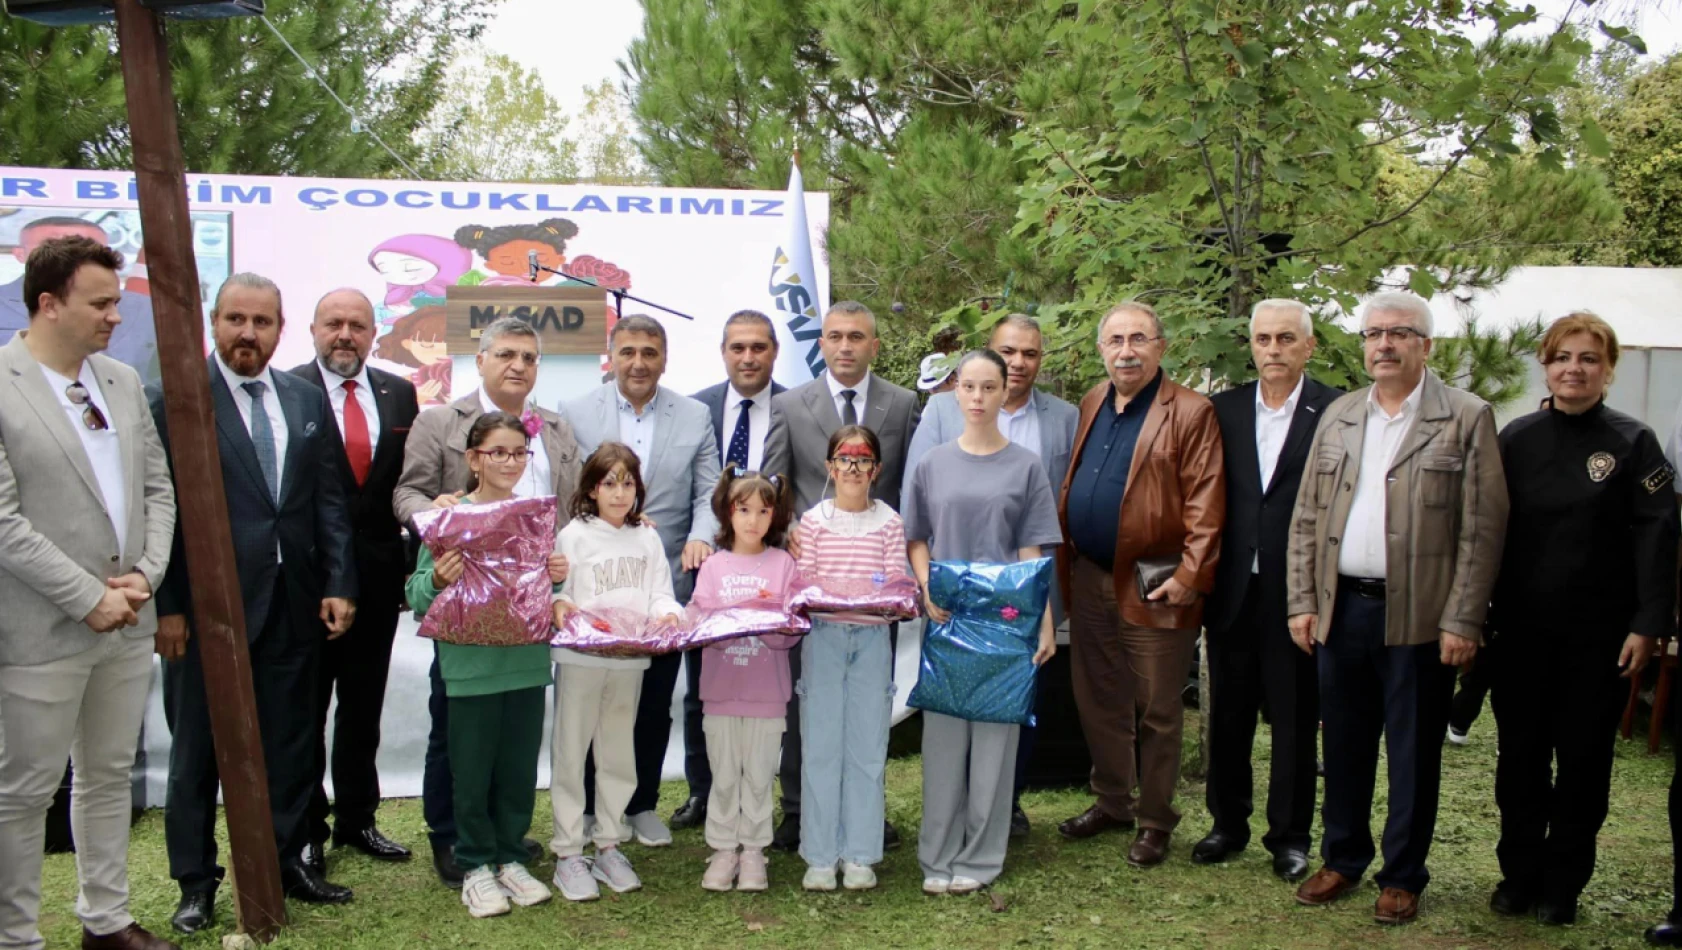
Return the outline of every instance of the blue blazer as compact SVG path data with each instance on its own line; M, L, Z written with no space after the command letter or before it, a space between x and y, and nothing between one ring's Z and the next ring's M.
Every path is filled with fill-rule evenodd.
M726 448L726 421L723 416L730 385L727 381L699 391L691 397L707 406L710 412L715 436L716 448L722 461ZM770 409L769 400L782 392L786 391L786 387L772 380L769 395L760 397L767 400L765 408ZM734 420L732 420L729 431L733 432ZM761 467L769 470L768 466L762 461ZM769 443L769 431L766 432L766 442Z

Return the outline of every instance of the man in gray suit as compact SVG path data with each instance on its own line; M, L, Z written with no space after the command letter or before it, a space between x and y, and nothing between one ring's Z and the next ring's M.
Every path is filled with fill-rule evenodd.
M1079 420L1078 408L1055 396L1034 389L1044 356L1043 332L1033 317L1022 314L1008 314L993 328L987 347L1002 356L1007 364L1007 396L1000 412L1000 429L1011 441L1037 453L1056 491L1062 489ZM930 398L909 449L906 472L914 472L919 461L930 449L959 437L964 427L962 412L953 393L937 393ZM1025 837L1030 831L1029 819L1019 805L1026 770L1034 750L1036 731L1032 726L1022 726L1017 751L1011 827L1011 837ZM1055 624L1064 623L1064 608L1055 585L1050 598Z
M537 378L540 356L539 337L529 325L511 317L497 320L482 331L476 363L481 379L480 387L447 405L429 408L416 417L407 439L402 471L393 495L393 509L399 523L412 526L412 516L428 508L455 505L465 492L469 474L465 456L467 434L476 420L485 412L499 410L513 414L534 413L540 424L539 434L533 438L531 461L515 493L519 497L553 496L559 500L559 527L566 524L568 504L577 487L583 459L571 426L557 413L527 404ZM443 885L459 890L465 873L454 861L453 850L457 837L453 811L453 787L448 756L448 704L436 654L430 670L430 728L423 772L423 813L428 826L435 871ZM533 861L542 855L537 841L525 839Z
M773 398L772 424L765 451L765 469L791 479L795 492L794 515L797 519L823 499L826 490L828 438L844 424L861 423L876 432L882 448L879 475L872 488L872 496L898 506L910 443L918 426L919 410L917 395L870 373L870 365L881 348L873 312L854 300L834 303L825 314L819 344L826 363L825 375ZM790 852L798 849L801 771L798 696L789 703L780 771L784 817L772 846ZM886 848L898 845L898 835L890 825L885 828ZM793 675L799 676L799 651L790 651Z
M30 255L22 281L29 306L29 325L0 349L0 605L0 725L0 945L35 950L46 945L38 927L45 817L68 760L74 754L72 821L76 838L84 948L175 948L138 926L128 909L127 858L130 805L130 777L150 683L156 612L150 594L163 582L177 513L165 454L136 372L101 354L119 323L121 255L84 236L45 241Z
M658 385L666 366L667 338L662 324L645 315L628 315L615 322L608 341L615 379L565 406L565 414L575 427L581 448L587 455L606 441L629 445L639 459L646 491L643 513L655 522L669 559L677 598L686 603L693 586L692 572L709 556L719 527L711 508L711 496L720 475L719 454L709 410L702 403ZM661 772L672 727L672 698L683 654L656 657L645 672L633 734L638 782L625 816L638 842L652 848L671 844L671 833L656 813ZM593 761L586 761L586 815L594 815Z

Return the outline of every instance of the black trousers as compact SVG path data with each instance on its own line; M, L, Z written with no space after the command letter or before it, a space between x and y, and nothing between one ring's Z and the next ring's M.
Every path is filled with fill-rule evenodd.
M440 672L436 643L429 672L430 688L429 702L430 726L423 768L423 814L429 830L429 839L433 849L452 848L456 842L457 835L454 811L453 778L448 754L449 708L445 685Z
M700 679L704 649L695 649L684 653L684 662L687 690L683 703L683 727L685 746L684 770L690 797L706 800L710 794L712 777L703 728L703 713L700 695Z
M650 667L644 671L642 686L633 732L637 786L627 806L626 815L633 815L654 810L658 804L659 790L664 760L673 724L671 707L676 681L683 665L683 654L675 653L652 658ZM592 753L585 761L585 814L594 815L595 768Z
M370 587L373 597L359 606L354 625L344 636L324 643L316 693L317 740L314 784L309 811L310 841L325 842L329 834L328 816L331 811L336 832L341 838L373 826L381 796L376 761L381 735L381 718L399 612L397 593ZM330 763L325 741L328 711L336 690L338 703L333 719L334 740ZM323 781L330 766L335 794L330 808Z
M1385 601L1357 596L1346 587L1338 593L1328 640L1316 649L1320 687L1325 767L1322 853L1326 866L1354 880L1362 877L1376 855L1370 825L1381 735L1388 755L1388 814L1382 838L1384 865L1374 879L1381 886L1421 893L1430 881L1426 863L1438 812L1442 754L1456 671L1440 662L1440 644L1434 642L1413 646L1385 646Z
M1316 752L1319 723L1318 677L1314 658L1292 643L1283 616L1264 615L1256 591L1260 581L1253 579L1234 627L1208 637L1210 684L1210 766L1205 795L1216 831L1242 842L1249 842L1253 784L1251 760L1258 717L1265 703L1271 723L1271 756L1266 808L1268 827L1262 843L1272 853L1285 849L1309 851L1316 792Z
M1492 703L1499 733L1494 795L1501 814L1501 832L1496 851L1505 882L1557 903L1574 902L1592 876L1596 857L1596 837L1607 816L1617 728L1628 693L1628 682L1620 677L1617 663L1627 631L1533 628L1510 634L1492 650Z
M281 863L296 859L307 839L305 820L314 779L314 756L319 740L312 702L325 632L316 616L291 618L284 581L277 581L265 627L249 645L256 711L266 769L271 813ZM214 833L219 779L198 638L195 632L182 659L164 664L164 707L172 736L165 818L165 833L171 876L185 893L214 890L225 872L218 864Z
M1672 739L1675 763L1668 801L1668 814L1673 846L1673 907L1668 918L1672 923L1682 923L1682 725L1682 703L1673 703Z
M1471 669L1461 674L1451 709L1450 726L1459 733L1466 734L1480 714L1492 684L1492 665L1481 656L1473 663Z

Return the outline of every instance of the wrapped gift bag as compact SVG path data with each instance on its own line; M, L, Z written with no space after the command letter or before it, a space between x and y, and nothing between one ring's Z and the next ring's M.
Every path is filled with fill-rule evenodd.
M1038 648L1041 618L1047 607L1052 579L1052 559L1044 558L1007 564L993 563L936 562L930 566L930 600L952 612L948 623L925 625L918 681L907 701L911 707L972 721L1032 725L1037 671L1031 660Z
M761 604L749 603L707 612L691 606L676 625L621 608L571 611L562 627L555 629L548 642L552 645L604 657L645 657L683 651L721 641L755 635L778 634L801 635L811 628L806 618L771 600Z
M436 560L449 550L461 550L464 560L463 576L439 593L421 623L418 635L448 643L479 646L516 646L546 643L552 627L547 559L555 548L557 514L556 499L549 497L460 505L423 511L414 515L415 526Z
M919 589L915 579L903 574L878 574L870 578L847 579L833 578L807 584L793 595L789 604L790 609L798 613L857 613L883 617L892 620L908 620L918 616L920 605Z

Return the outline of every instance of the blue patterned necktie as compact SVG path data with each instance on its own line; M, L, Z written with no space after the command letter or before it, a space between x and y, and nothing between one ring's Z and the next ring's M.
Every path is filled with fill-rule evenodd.
M748 468L749 454L749 440L750 428L749 411L753 404L753 399L745 399L741 401L739 415L727 449L725 461L727 465L735 465L745 470Z
M265 395L268 385L261 381L242 382L241 387L250 397L252 402L250 434L255 452L273 501L278 505L279 497L279 472L274 433L265 405Z

